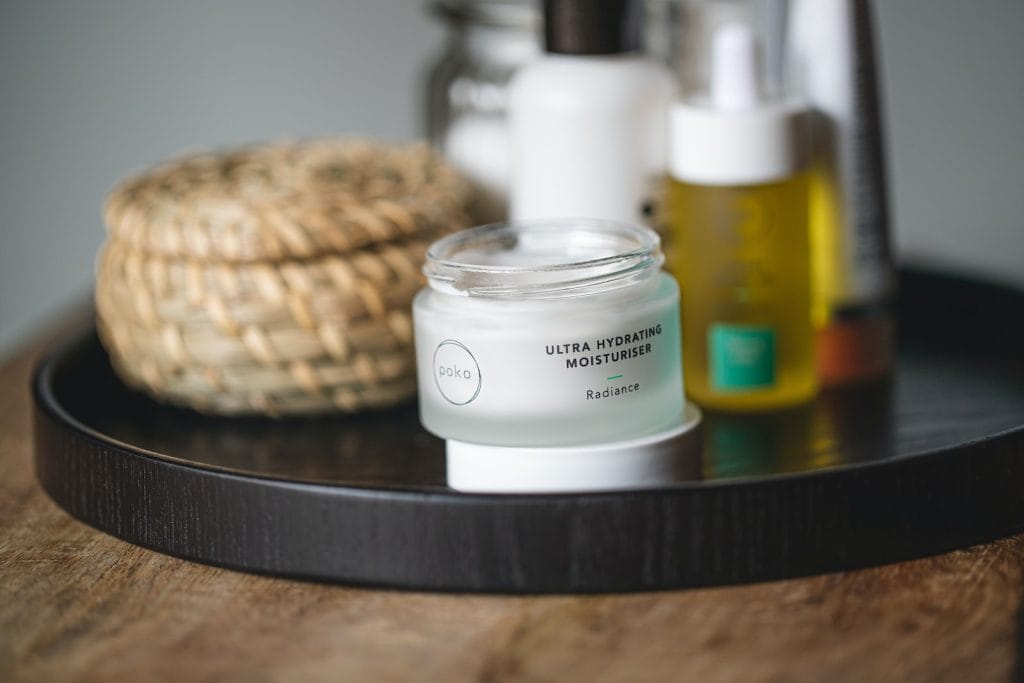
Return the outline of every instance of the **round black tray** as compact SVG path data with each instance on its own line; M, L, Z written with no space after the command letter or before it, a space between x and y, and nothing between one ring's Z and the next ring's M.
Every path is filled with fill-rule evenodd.
M37 478L61 507L86 523L130 542L196 561L285 576L394 587L503 592L592 592L673 588L781 578L903 560L984 541L1024 529L1024 293L970 280L910 271L901 278L899 367L890 382L824 394L800 410L750 417L705 414L703 460L677 469L677 481L639 491L542 495L481 495L456 492L446 486L443 443L421 429L414 407L353 417L278 420L214 418L163 406L121 386L91 328L52 352L38 369L34 385Z

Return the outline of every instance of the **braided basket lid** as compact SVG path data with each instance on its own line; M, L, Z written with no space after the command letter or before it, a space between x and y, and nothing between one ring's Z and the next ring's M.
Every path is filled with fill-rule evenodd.
M129 179L110 192L105 210L109 237L97 262L96 302L99 334L121 379L161 400L219 414L307 414L386 407L411 397L416 390L410 302L422 283L420 268L427 243L438 236L468 226L470 187L426 145L394 146L355 140L317 140L266 145L183 157Z
M470 199L470 187L423 144L398 147L358 140L333 139L269 144L218 153L202 153L180 158L128 179L110 191L104 212L110 238L145 253L234 263L302 259L329 254L346 254L368 245L437 233L449 215L461 213Z

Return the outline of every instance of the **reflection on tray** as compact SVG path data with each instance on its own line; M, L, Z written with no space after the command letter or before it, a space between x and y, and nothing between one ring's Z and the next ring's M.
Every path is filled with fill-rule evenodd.
M850 389L825 391L814 404L782 412L753 415L705 413L705 478L721 479L813 470L839 465L889 457L891 453L893 385L886 382Z
M159 404L143 394L128 389L116 378L96 337L91 337L71 354L65 366L74 366L74 373L58 373L56 388L71 413L92 429L134 446L193 464L241 473L298 480L400 488L445 485L443 443L421 429L414 404L387 411L367 412L354 416L339 415L316 418L231 418L203 415L190 410Z

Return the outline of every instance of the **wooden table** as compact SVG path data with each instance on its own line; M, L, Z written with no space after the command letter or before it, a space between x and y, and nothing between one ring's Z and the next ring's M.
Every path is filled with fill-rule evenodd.
M1024 535L920 561L812 578L724 588L629 595L570 597L488 597L368 590L297 582L233 572L171 558L124 543L73 520L48 499L33 480L28 382L32 367L47 339L42 336L0 366L0 681L130 680L323 680L638 681L645 680L762 681L844 680L999 681L1018 676L1019 625L1024 577Z

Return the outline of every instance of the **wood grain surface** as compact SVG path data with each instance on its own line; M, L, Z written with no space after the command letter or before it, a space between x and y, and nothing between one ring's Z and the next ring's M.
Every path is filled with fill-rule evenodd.
M571 597L485 597L354 589L241 574L167 557L113 539L68 517L40 491L32 475L28 380L42 340L0 366L0 681L231 680L259 681L416 680L640 681L649 680L755 681L993 681L1012 680L1017 672L1018 610L1022 595L1024 536L927 559L860 571L737 587L630 595Z

